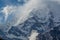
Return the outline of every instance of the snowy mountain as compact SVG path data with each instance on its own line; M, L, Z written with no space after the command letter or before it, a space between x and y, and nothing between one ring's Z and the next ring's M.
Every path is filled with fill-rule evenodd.
M49 0L51 1L47 0L7 0L3 1L5 0L0 0L0 37L4 40L60 40L60 1L58 0Z

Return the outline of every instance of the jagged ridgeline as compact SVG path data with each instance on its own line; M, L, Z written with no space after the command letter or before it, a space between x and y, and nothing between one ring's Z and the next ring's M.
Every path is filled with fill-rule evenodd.
M54 38L52 37L52 34L49 33L51 30L54 30L55 27L59 27L59 25L55 25L55 24L59 24L59 22L54 22L54 15L53 15L53 12L51 11L48 12L48 18L47 17L44 17L42 18L42 17L40 17L41 14L40 14L40 11L39 10L36 10L37 11L31 12L33 16L29 18L29 19L24 22L24 23L18 25L18 26L12 26L10 29L8 29L8 31L4 31L2 30L0 31L0 34L2 36L2 38L8 40L8 39L13 40L14 39L14 40L24 40L24 39L28 40L28 38L31 35L31 32L32 30L37 30L38 33L41 33L39 34L42 37L41 40L45 40L46 38L50 38L46 40L52 40L51 37L54 39L55 37ZM37 40L39 39L40 40L40 39L39 39L40 37L38 36L38 39ZM36 15L35 13L37 13ZM48 35L48 37L47 36ZM21 37L23 37L21 38ZM7 25L8 26L8 25ZM2 32L3 31L3 32ZM4 38L3 37L4 37ZM45 39L44 39L45 38Z

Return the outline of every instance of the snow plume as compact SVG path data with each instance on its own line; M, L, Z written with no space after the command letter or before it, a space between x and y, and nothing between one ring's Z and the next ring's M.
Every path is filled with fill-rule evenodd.
M30 35L29 40L36 40L36 36L37 37L39 33L35 30L32 30L31 37Z
M42 5L42 1L38 0L30 0L22 6L17 6L15 10L17 11L14 12L15 18L14 16L15 20L14 18L15 21L13 21L14 23L13 27L14 26L16 26L22 23L27 20L30 16L29 16L31 11L34 9L36 9L40 6L42 10L42 7L45 7L43 6Z
M25 5L19 6L21 5L17 6L9 6L9 5L3 8L2 12L5 14L5 19L6 21L9 15L13 14L14 16L15 17L11 17L11 21L8 20L10 23L10 25L16 26L22 23L27 20L30 16L30 12L31 14L32 10L39 9L40 8L43 13L45 13L44 10L45 9L47 8L46 5L43 0L29 0L29 1L24 4ZM42 11L42 9L43 9L43 10ZM13 21L12 22L12 20L13 20Z
M20 10L19 14L15 14L20 16L16 16L18 17L18 20L16 24L13 25L15 26L19 24L19 23L23 23L24 21L28 19L30 13L35 7L37 3L35 0L30 0L29 2L22 6L17 9L19 9L18 12Z
M29 0L28 3L27 3L24 5L19 7L18 10L19 12L15 15L17 15L18 21L17 20L16 24L13 25L15 26L19 24L22 23L29 18L30 12L34 9L36 9L40 6L42 8L41 4L42 6L42 1L38 0ZM18 15L19 15L19 16L18 17Z
M41 9L45 8L47 6L41 2L43 1L41 0L29 0L25 5L21 6L19 6L17 11L20 11L16 14L18 21L13 25L16 26L21 23L22 23L27 20L30 16L29 17L30 13L31 11L32 13L32 10L40 8Z

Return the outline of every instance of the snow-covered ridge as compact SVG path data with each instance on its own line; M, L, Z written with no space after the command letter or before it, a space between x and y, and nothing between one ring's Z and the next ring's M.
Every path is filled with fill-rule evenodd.
M57 22L60 22L59 19L60 18L60 10L59 9L60 9L60 4L56 3L56 1L47 1L47 0L44 1L44 0L31 0L24 5L21 6L9 6L9 5L3 8L3 10L1 12L3 12L5 16L5 21L6 21L6 23L8 26L0 27L1 29L5 29L3 30L4 32L9 32L13 25L13 28L17 27L17 29L13 29L13 31L18 35L18 37L17 36L15 36L15 34L12 34L13 33L6 35L7 37L9 37L9 38L21 38L24 39L21 37L18 34L19 34L19 32L17 32L17 29L28 35L28 32L30 32L31 29L31 27L34 27L37 31L41 31L41 33L43 33L43 34L53 29L53 27L57 27L58 25L60 25L60 23ZM32 36L34 37L35 40L36 36L39 34L37 32L32 33L32 35L30 36L30 38L28 39L33 40L33 38L31 39ZM28 21L28 23L25 23L25 21ZM23 25L22 26L18 24L21 24L22 23ZM28 19L31 18L31 20ZM35 17L35 19L33 17ZM41 30L43 30L43 32ZM34 35L35 33L36 35ZM53 13L51 14L51 13ZM30 15L30 14L32 14ZM11 15L13 15L11 16ZM29 22L31 22L29 23ZM57 23L55 24L55 23ZM52 15L53 14L53 15ZM12 36L12 37L11 37Z

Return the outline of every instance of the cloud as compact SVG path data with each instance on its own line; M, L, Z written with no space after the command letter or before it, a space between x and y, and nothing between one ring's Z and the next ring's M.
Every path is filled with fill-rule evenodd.
M47 15L49 11L48 6L47 8L47 3L44 3L48 1L48 2L51 1L56 2L54 1L60 2L59 0L30 0L27 2L27 0L25 0L26 2L25 4L21 6L21 5L16 6L10 5L5 6L2 11L5 15L5 22L8 18L8 16L13 14L13 16L15 16L10 19L14 21L10 21L10 24L14 26L16 26L22 23L28 19L31 15L30 15L33 9L34 10L40 10L40 15L41 13L40 17L42 17L43 15L43 17Z
M46 16L44 15L48 12L47 9L48 11L47 6L43 1L44 0L29 0L27 3L27 0L25 4L21 6L22 5L17 6L9 5L5 6L2 11L4 13L5 17L5 21L8 20L7 25L8 23L12 26L16 26L22 23L28 19L31 15L30 15L32 11L38 9L36 10L40 10L41 14L40 17L41 15ZM13 17L11 17L11 20L7 18L9 18L9 15L13 15ZM37 13L36 12L36 14L37 14Z
M37 9L39 5L38 4L41 2L39 0L38 1L37 0L31 0L25 4L25 5L21 6L18 7L18 9L16 9L18 11L16 15L17 16L18 20L14 25L15 26L19 24L22 23L25 21L29 18L30 12L32 12L32 10L36 8ZM40 6L42 8L42 6ZM41 4L42 5L42 4ZM18 16L17 15L18 15Z
M5 16L5 22L7 19L9 14L10 15L14 10L13 11L14 7L12 6L8 6L8 5L1 10L1 11Z

